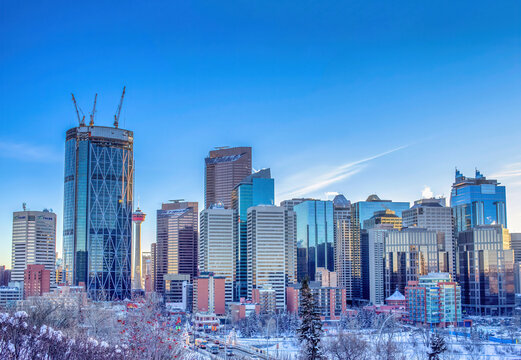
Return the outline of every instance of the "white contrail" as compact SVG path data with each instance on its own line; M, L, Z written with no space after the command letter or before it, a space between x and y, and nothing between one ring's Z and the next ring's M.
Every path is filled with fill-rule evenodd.
M300 184L304 184L282 192L276 197L281 198L287 198L301 196L308 194L340 181L348 178L362 171L366 166L363 164L407 147L410 145L404 145L372 156L338 166L331 170L312 179L314 181L310 183L310 179L309 174L305 174L305 179L296 182Z

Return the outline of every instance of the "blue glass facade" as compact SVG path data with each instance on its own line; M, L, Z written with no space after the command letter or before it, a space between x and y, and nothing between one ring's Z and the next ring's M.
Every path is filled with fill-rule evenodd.
M311 281L315 281L315 277L316 269L320 267L328 269L330 271L334 271L334 234L333 201L308 200L295 206L294 210L296 214L297 222L297 281L301 281L307 278Z
M370 195L366 201L361 201L353 204L353 208L352 215L356 222L357 221L361 229L365 229L364 225L364 221L369 219L373 217L374 213L378 211L384 211L388 209L394 211L397 217L402 218L402 211L407 210L411 207L409 202L394 202L390 200L381 200L375 195Z
M92 126L83 126L67 131L65 155L63 246L64 254L64 265L68 282L75 285L84 283L90 298L97 300L110 300L130 298L130 291L133 188L133 132L121 129Z
M496 180L488 180L476 169L475 178L468 178L464 176L456 169L455 181L452 187L451 198L451 205L456 224L456 231L460 232L476 227L474 226L497 224L502 225L507 229L506 208L506 191L504 186L500 186Z
M248 298L247 289L247 209L253 206L264 205L274 205L274 179L271 179L270 169L264 169L247 177L236 186L232 193L232 208L237 211L237 219L238 223L234 242L235 246L236 269L234 299L238 300L242 297Z

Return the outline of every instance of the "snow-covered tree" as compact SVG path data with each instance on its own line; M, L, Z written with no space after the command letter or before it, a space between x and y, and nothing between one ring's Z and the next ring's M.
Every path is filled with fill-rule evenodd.
M302 282L301 293L301 324L298 330L299 340L303 347L301 355L305 360L314 360L323 358L321 346L320 342L323 331L320 316L316 309L315 300L306 279Z
M325 352L328 358L328 359L345 360L367 360L371 359L370 347L367 341L360 337L352 333L347 333L340 331L336 336L325 344Z
M428 355L429 360L438 360L440 359L440 355L446 351L447 350L447 346L444 338L437 332L436 332L431 336L430 347L430 348L427 353Z

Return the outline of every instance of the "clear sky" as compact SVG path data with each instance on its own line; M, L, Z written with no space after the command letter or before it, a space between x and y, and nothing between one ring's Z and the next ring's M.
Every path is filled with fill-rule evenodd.
M81 6L75 1L1 1L0 10L0 263L10 265L12 214L26 201L30 209L52 208L58 215L58 249L62 244L64 132L77 124L70 93L74 92L85 114L91 110L94 94L98 93L97 125L111 125L123 85L127 87L120 125L135 132L135 190L143 210L149 215L143 226L145 251L155 237L155 212L165 200L181 198L203 202L204 157L214 146L253 146L254 168L272 167L278 201L297 195L325 198L327 192L342 192L352 201L364 200L371 193L397 201L415 201L423 192L449 196L456 166L471 177L477 166L486 176L496 176L507 188L507 211L510 230L521 232L521 1L371 1L221 1L121 1L90 1Z

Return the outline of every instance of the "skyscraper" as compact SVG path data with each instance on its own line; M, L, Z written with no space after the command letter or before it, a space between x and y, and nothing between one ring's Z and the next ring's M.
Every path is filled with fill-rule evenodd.
M68 130L66 134L64 192L63 250L64 265L69 283L76 285L84 283L90 298L101 300L110 300L131 298L131 257L134 165L133 156L133 132L118 128L98 126L87 126L83 124L78 127Z
M252 151L251 147L235 147L233 148L220 148L209 152L209 156L205 160L205 208L209 208L212 204L222 203L225 208L231 208L231 194L234 187L246 177L252 173Z
M385 298L390 297L397 288L403 294L409 281L418 281L420 275L426 275L432 272L438 272L438 257L437 232L419 228L405 228L401 230L389 229L382 234L375 231L373 232L369 231L369 236L374 235L379 236L383 235L384 253L384 284ZM375 243L381 242L380 239L375 238Z
M156 259L154 279L156 292L164 293L164 281L163 276L166 274L189 274L192 280L197 275L198 253L197 255L198 243L198 202L185 202L175 201L175 202L162 204L162 208L157 211L157 224Z
M504 186L499 186L498 180L487 180L477 169L475 173L475 178L468 178L462 175L460 171L456 169L455 181L452 186L451 199L451 205L455 219L456 231L458 232L467 230L480 225L500 224L507 229L506 206L506 191Z
M55 282L56 226L56 215L48 210L38 211L26 211L24 206L24 211L14 212L13 217L12 250L12 264L11 281L24 282L24 272L28 265L44 265L45 269L50 271L51 277L51 286L54 286Z
M132 218L135 225L134 238L133 246L132 283L132 288L137 290L142 288L142 266L141 243L141 225L144 221L146 216L139 208L133 213Z
M355 250L354 239L358 239L359 233L359 227L356 223L352 222L351 215L351 203L342 195L337 195L333 200L333 206L335 253L335 268L338 278L338 285L342 288L346 289L347 299L353 299L353 293L360 289L361 274L353 271L360 268L360 252Z
M286 267L286 226L285 215L286 211L284 208L275 206L256 206L248 208L248 241L247 245L248 257L248 283L248 294L251 299L253 289L265 288L270 287L276 292L276 305L279 310L283 310L285 306Z
M334 271L334 234L333 205L333 201L309 200L294 206L297 220L297 279L299 282L308 277L309 281L315 281L315 275L316 269L320 267L325 268L330 271Z
M211 208L203 210L200 215L200 223L199 260L199 272L211 272L218 276L225 276L225 298L227 303L233 302L233 287L235 272L234 239L236 231L235 211L231 209L225 209L222 207L212 206Z
M270 169L263 169L253 174L249 175L240 181L234 188L232 192L232 207L236 212L236 233L234 239L234 257L236 262L235 267L236 276L235 277L235 300L239 300L240 298L250 296L247 292L247 212L249 207L261 205L274 205L274 179L272 179Z
M429 199L422 199L415 201L413 206L408 210L402 211L403 219L403 227L418 227L436 231L438 235L438 242L440 253L440 272L449 272L455 279L455 265L454 248L455 244L454 237L454 222L451 208L445 205L445 198L433 198Z
M468 314L487 315L507 315L515 308L514 269L514 252L510 247L510 233L500 225L480 225L458 233L458 247L459 265L458 274L459 282L462 287L462 307Z
M396 216L400 218L402 217L402 211L406 210L410 208L410 202L394 202L391 200L381 200L377 195L373 194L368 197L365 201L360 201L353 204L352 210L352 214L353 220L358 222L361 229L365 229L364 221L369 219L373 216L375 212L380 211L390 210L394 211Z

